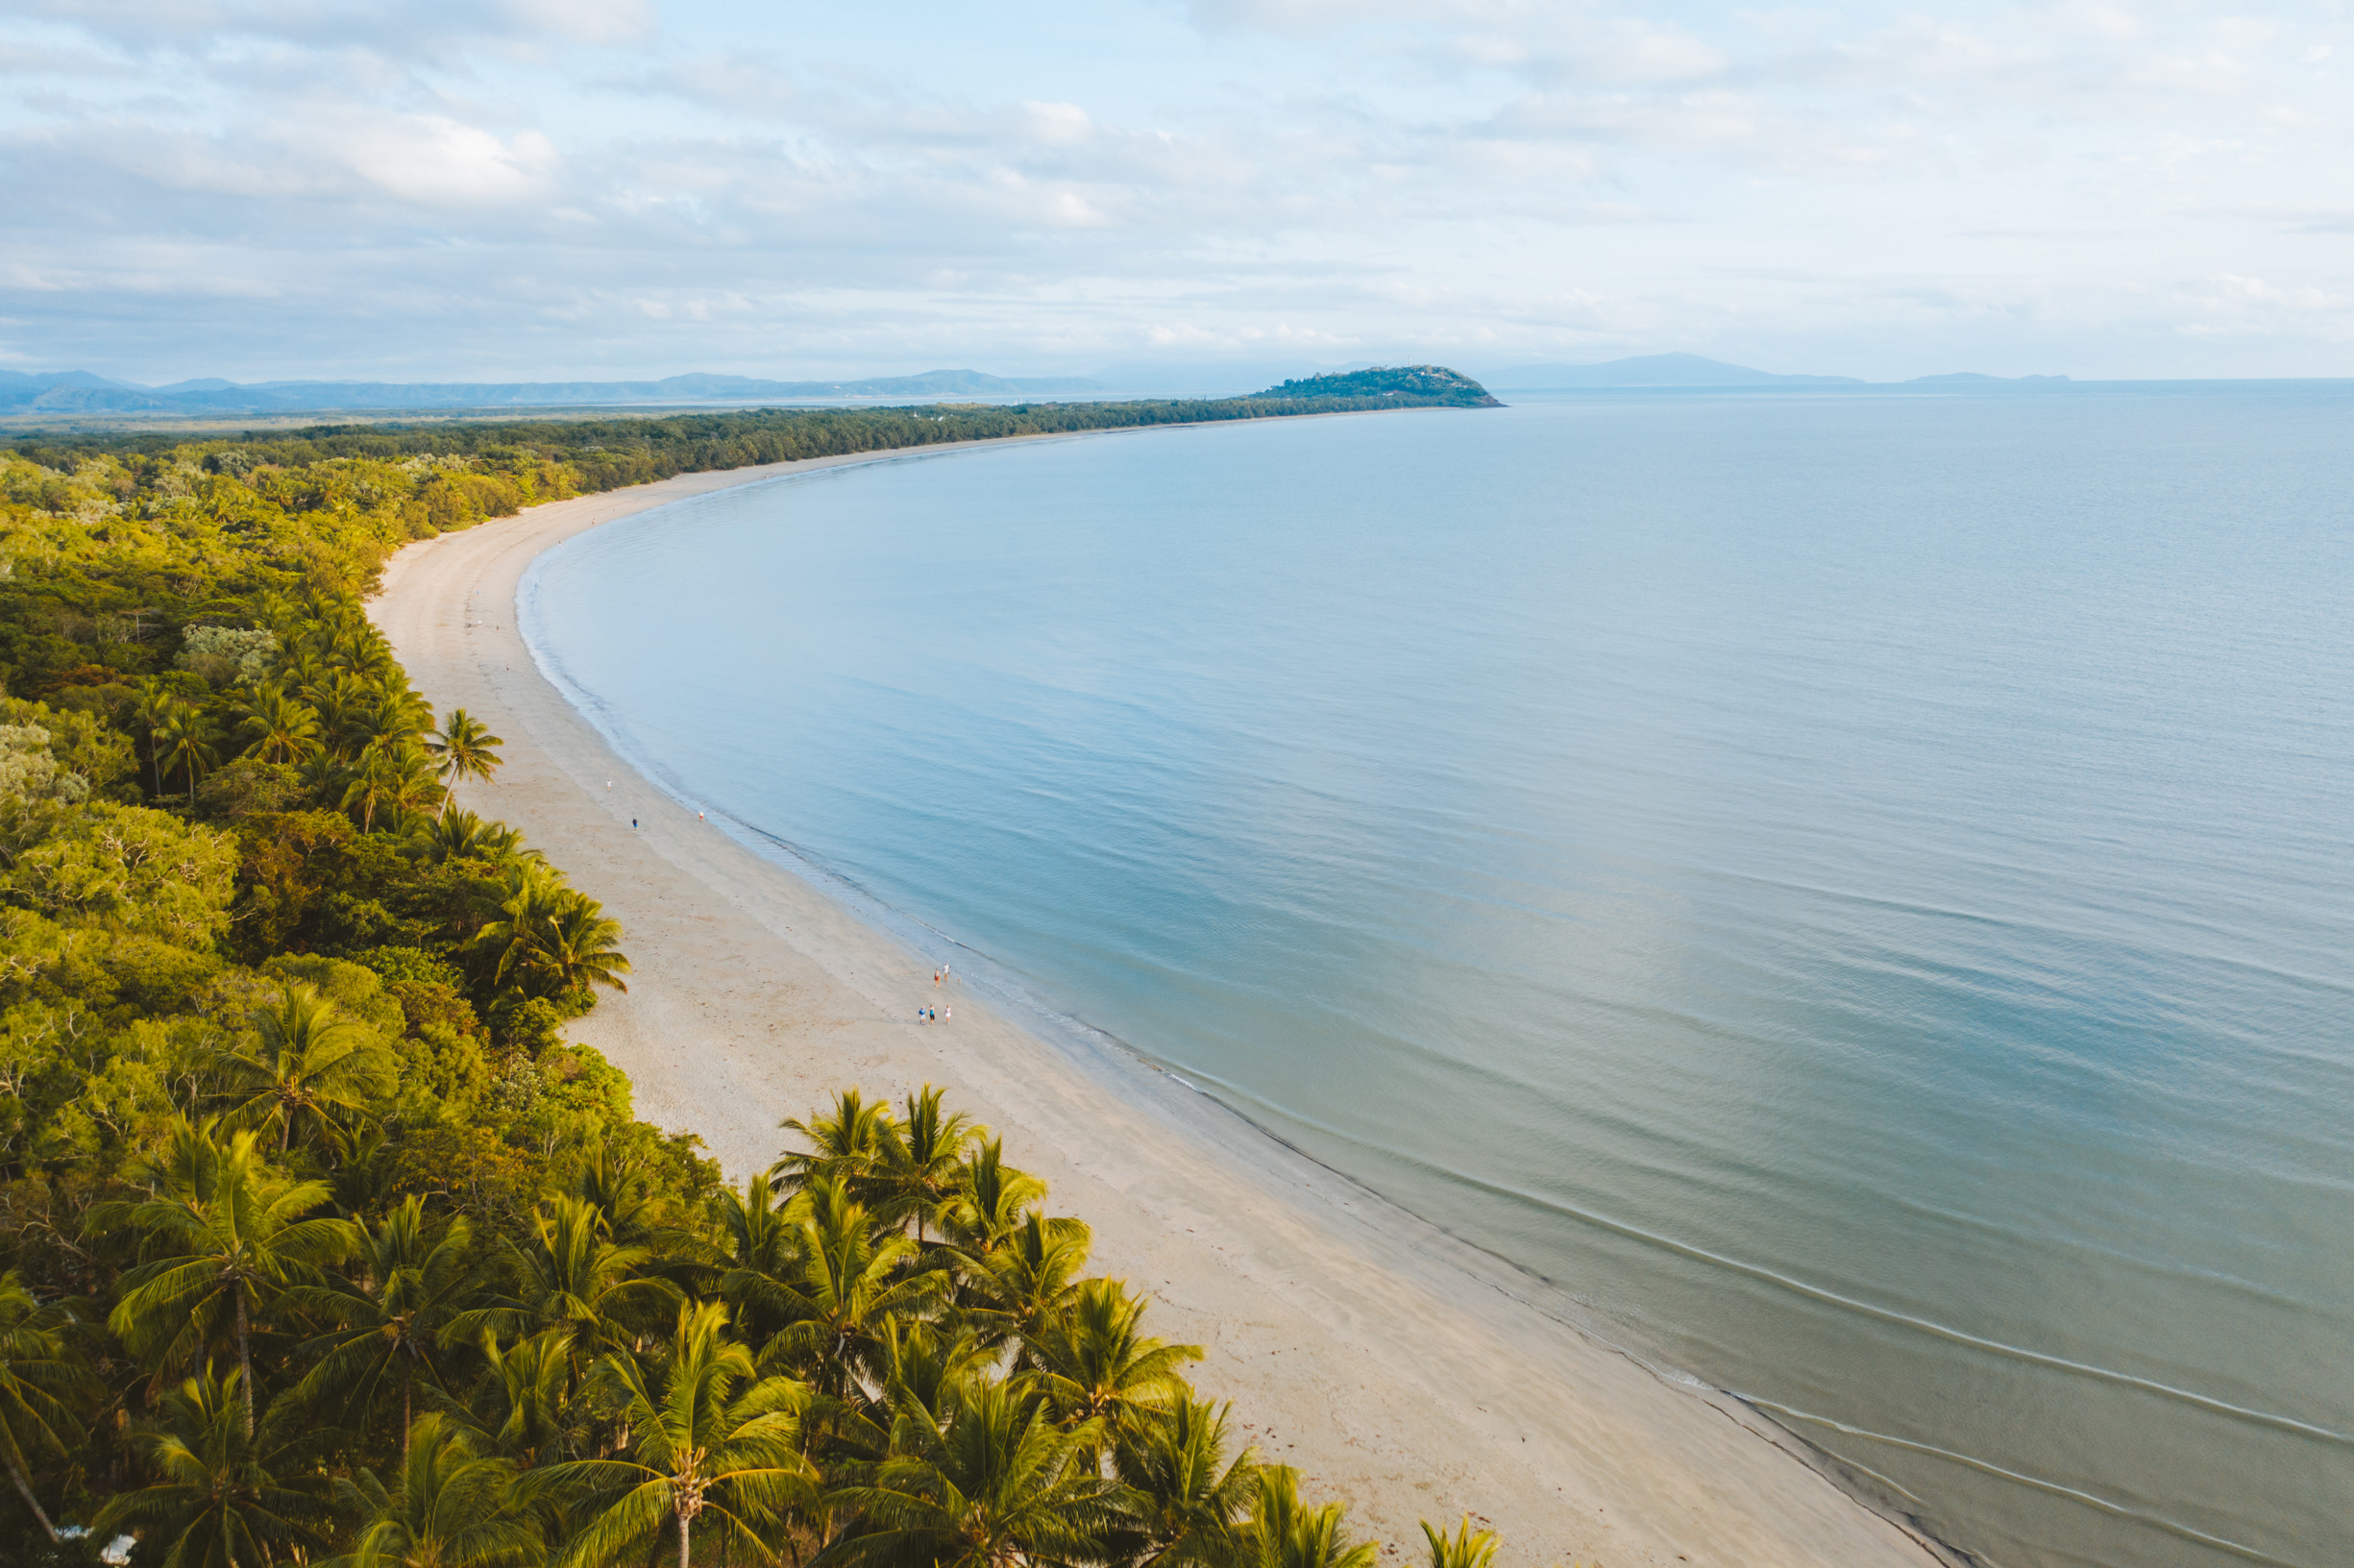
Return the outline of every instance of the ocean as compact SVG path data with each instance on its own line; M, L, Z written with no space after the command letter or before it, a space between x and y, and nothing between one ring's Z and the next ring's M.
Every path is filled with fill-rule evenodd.
M1618 393L1513 398L1508 409L1406 411L954 450L715 493L590 532L544 557L524 590L538 655L668 789L776 842L1043 1008L1102 1031L1395 1202L1552 1283L1668 1361L1757 1404L1948 1541L1998 1567L2354 1562L2354 383L2075 387L2038 393Z

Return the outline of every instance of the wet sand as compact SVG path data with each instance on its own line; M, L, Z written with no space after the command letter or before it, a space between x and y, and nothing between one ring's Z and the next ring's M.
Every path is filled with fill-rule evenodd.
M533 557L582 529L723 487L881 457L870 455L701 475L547 505L403 550L371 611L436 711L463 705L505 740L499 781L460 790L463 804L516 826L625 925L631 987L568 1031L631 1075L642 1117L700 1136L734 1179L767 1166L785 1143L779 1120L808 1114L843 1086L892 1098L930 1082L1004 1136L1008 1160L1049 1182L1052 1207L1093 1227L1093 1266L1152 1296L1154 1333L1206 1349L1192 1378L1203 1396L1234 1401L1234 1422L1265 1458L1298 1467L1308 1495L1345 1500L1357 1530L1385 1541L1385 1560L1424 1556L1416 1518L1451 1523L1467 1510L1499 1531L1507 1568L1593 1563L1608 1568L1834 1568L1946 1562L1940 1550L1858 1502L1811 1465L1802 1443L1743 1405L1616 1349L1541 1284L1412 1218L1127 1054L1026 1033L964 991L935 992L929 963L640 778L539 673L515 629L516 588ZM918 1007L952 1006L953 1023L919 1026Z

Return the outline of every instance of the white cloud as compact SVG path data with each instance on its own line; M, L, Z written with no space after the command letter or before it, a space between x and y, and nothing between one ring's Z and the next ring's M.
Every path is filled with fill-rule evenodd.
M1986 348L2036 360L1980 367L2162 372L2189 339L2247 368L2324 369L2343 328L2354 84L2337 13L2281 2L2229 15L2119 0L1955 6L1934 14L1880 0L1841 12L1515 0L1199 0L1188 16L1025 0L1010 12L708 15L646 0L32 0L0 23L0 129L12 252L0 280L0 353L131 375L416 370L877 369L901 353L1047 369L1041 356L1460 343L1493 356L1658 346L1937 355Z

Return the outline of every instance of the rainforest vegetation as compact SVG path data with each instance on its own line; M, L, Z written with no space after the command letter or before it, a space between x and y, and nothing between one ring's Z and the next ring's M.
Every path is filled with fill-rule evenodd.
M1182 1373L1198 1352L1150 1335L1141 1299L1086 1272L1087 1227L1045 1213L1043 1186L1006 1164L998 1141L927 1091L889 1108L849 1093L782 1131L773 1167L729 1186L695 1141L634 1119L627 1080L563 1028L628 977L620 927L491 812L502 742L464 711L432 712L359 607L394 549L536 502L692 469L1051 426L1056 411L980 408L303 432L265 440L42 442L0 452L0 1562L85 1565L105 1560L195 1568L326 1562L458 1568L614 1563L1369 1568L1375 1553L1281 1467L1260 1465ZM1427 1539L1434 1568L1484 1568L1494 1543L1468 1526Z

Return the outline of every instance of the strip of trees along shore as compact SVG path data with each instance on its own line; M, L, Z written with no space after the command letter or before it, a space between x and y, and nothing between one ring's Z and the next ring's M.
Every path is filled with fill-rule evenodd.
M54 442L0 451L0 1556L12 1563L222 1568L317 1563L490 1568L625 1563L1370 1568L1375 1549L1243 1446L1226 1408L1198 1397L1182 1374L1198 1351L1153 1338L1139 1296L1086 1272L1086 1226L1044 1212L1042 1185L1003 1163L999 1142L927 1091L889 1108L846 1092L803 1122L772 1169L729 1187L697 1142L634 1118L626 1078L562 1030L628 974L620 927L511 829L487 817L502 743L464 712L432 712L358 606L400 544L587 489L774 456L782 428L693 421L599 421L532 446L547 427L303 433L278 440ZM1001 434L1010 414L848 414L790 437L901 446L921 421ZM1426 1538L1433 1568L1485 1568L1496 1543L1468 1523Z

